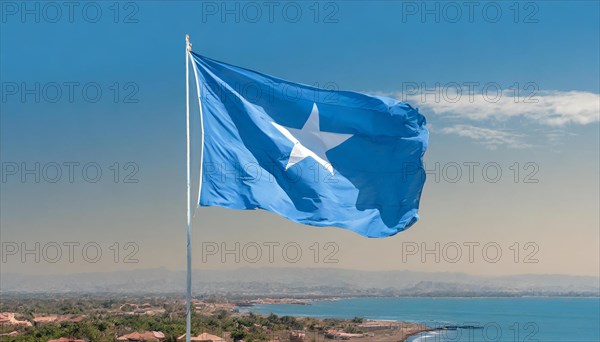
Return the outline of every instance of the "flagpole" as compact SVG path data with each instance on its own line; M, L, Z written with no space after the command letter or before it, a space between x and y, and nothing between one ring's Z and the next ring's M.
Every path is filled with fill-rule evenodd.
M187 183L187 195L186 199L187 207L187 263L186 296L186 342L190 342L191 336L191 208L190 163L190 121L189 98L189 55L191 48L190 49L189 35L186 33L186 113L186 157L187 161L186 165Z

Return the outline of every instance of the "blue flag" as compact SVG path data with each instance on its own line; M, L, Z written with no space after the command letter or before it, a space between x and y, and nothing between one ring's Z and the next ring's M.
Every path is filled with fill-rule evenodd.
M386 237L405 230L417 221L419 202L425 179L422 158L429 143L425 117L409 104L392 99L333 89L324 89L290 82L246 69L226 64L192 53L192 60L200 90L204 130L202 181L199 205L243 209L262 209L276 213L293 221L314 226L332 226L348 229L368 237Z

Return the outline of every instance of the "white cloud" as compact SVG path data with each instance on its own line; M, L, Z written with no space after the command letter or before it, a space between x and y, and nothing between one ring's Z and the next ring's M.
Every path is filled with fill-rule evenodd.
M524 142L521 135L509 132L486 128L469 125L456 125L448 127L442 128L441 132L445 134L451 134L471 139L478 142L491 149L496 149L498 146L503 145L514 148L524 148L531 147L531 145Z
M572 124L584 125L598 122L600 118L600 94L578 91L538 91L531 97L522 94L515 97L514 91L508 90L500 92L498 97L495 92L486 95L476 91L471 97L468 93L459 95L455 92L449 95L442 89L436 101L434 94L422 94L405 96L401 98L412 104L421 108L421 112L427 114L446 115L453 118L474 120L479 121L490 119L501 121L513 118L524 118L544 125L557 127Z

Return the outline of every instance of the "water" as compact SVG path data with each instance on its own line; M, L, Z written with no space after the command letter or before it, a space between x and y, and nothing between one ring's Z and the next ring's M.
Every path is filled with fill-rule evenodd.
M478 328L460 328L421 335L408 340L415 342L486 342L490 341L507 342L556 342L560 341L573 342L600 342L600 298L354 298L335 301L323 301L313 302L308 305L274 304L259 305L252 307L250 311L265 314L274 313L280 315L343 318L363 317L369 319L406 321L421 323L431 327L454 326L474 326Z

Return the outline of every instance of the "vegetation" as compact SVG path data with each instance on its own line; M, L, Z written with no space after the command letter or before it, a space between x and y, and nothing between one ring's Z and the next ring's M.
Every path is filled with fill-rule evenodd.
M4 334L16 330L20 334L12 337L3 336L1 341L45 341L62 337L85 339L92 341L114 341L116 337L137 331L160 331L164 333L167 341L176 341L177 337L185 333L185 316L183 302L180 298L157 297L87 297L83 296L51 297L37 296L39 297L16 297L2 298L0 312L13 312L18 314L18 319L32 321L36 317L46 315L56 315L64 320L46 323L37 323L30 327L6 325L0 327L0 333ZM288 316L245 314L240 314L234 311L231 305L227 309L219 308L218 303L227 299L211 297L203 301L206 307L192 313L192 332L196 334L207 332L221 336L228 332L231 340L258 341L267 341L276 336L283 341L289 340L290 332L295 331L318 334L332 328L354 333L359 331L351 323L359 323L364 320L358 317L350 321L337 320L333 319L319 320L312 318L299 318ZM149 314L143 311L149 308L155 311Z
M364 322L364 318L360 317L354 317L352 320L353 323L362 323Z

